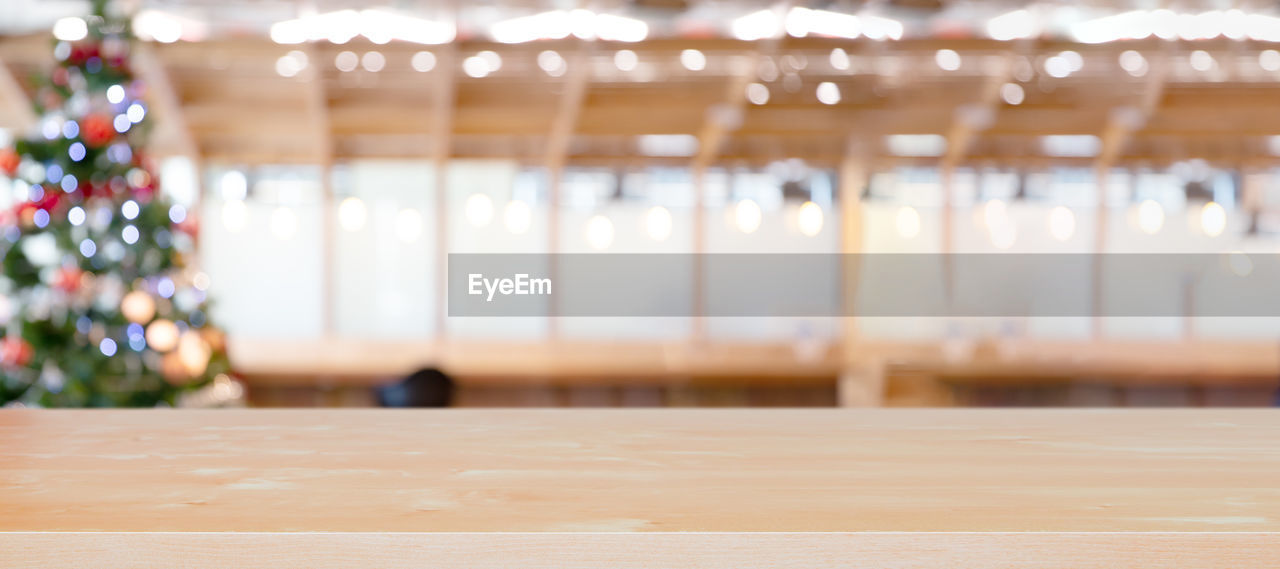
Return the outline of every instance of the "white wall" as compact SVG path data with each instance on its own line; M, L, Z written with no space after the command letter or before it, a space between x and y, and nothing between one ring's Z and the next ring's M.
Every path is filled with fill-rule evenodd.
M452 253L685 253L693 250L694 200L688 173L657 170L626 173L623 199L613 199L614 173L602 170L569 170L564 181L558 232L551 236L547 175L508 161L453 161L446 173L447 211L442 219L436 214L435 172L423 161L360 161L340 167L334 180L335 209L348 197L359 198L367 210L367 222L353 231L334 226L335 333L343 337L412 339L435 337L437 220L444 219ZM322 304L320 186L316 169L269 168L252 177L244 227L232 232L223 219L227 202L218 185L225 168L207 171L202 229L202 263L213 279L214 317L231 332L243 337L300 338L320 335ZM1097 237L1096 192L1077 176L1046 173L1034 177L1036 192L1029 200L1013 200L1008 175L958 174L952 241L953 252L1091 253ZM1247 220L1237 207L1228 207L1228 226L1221 236L1207 236L1199 225L1199 204L1186 205L1178 178L1165 175L1115 175L1108 192L1105 252L1202 253L1236 251L1272 254L1278 249L1273 241L1243 238ZM711 172L703 211L708 253L837 253L840 233L836 204L814 192L823 212L823 228L814 236L802 235L796 222L798 203L782 201L778 181L771 174ZM873 197L862 204L863 247L866 253L929 253L943 250L942 198L937 177L918 169L873 177ZM870 339L966 340L978 338L1087 339L1095 326L1090 318L863 318L858 319L859 334ZM1280 335L1278 318L1175 318L1104 318L1100 327L1105 338L1175 340L1187 334L1211 338L1273 338ZM819 342L839 336L841 320L834 318L708 318L707 331L713 341ZM563 338L623 341L685 340L694 332L693 318L600 318L561 318L556 324ZM552 324L545 318L448 318L446 331L453 338L539 340L548 336ZM1152 236L1138 229L1131 188L1166 208L1163 226ZM664 206L672 218L671 234L660 241L650 236L644 220L651 207ZM1050 234L1050 213L1059 205L1071 210L1075 229L1063 241ZM744 198L760 204L760 226L745 234L733 214ZM587 224L598 215L610 220L612 238L599 250L587 239ZM296 218L296 232L284 239L271 231L271 216L284 207ZM1012 236L995 237L986 205L991 196L1002 196L1002 219ZM654 302L677 307L692 304L687 289L674 283L671 291L655 291ZM513 199L530 205L527 229L510 227L503 214ZM491 206L490 218L482 224L468 214L468 198L485 195ZM164 164L167 177L176 181L179 199L192 184L182 176L182 163ZM915 211L914 234L903 234L903 208ZM405 212L416 212L422 223L411 232L405 229ZM1177 304L1186 291L1151 291ZM831 282L830 294L839 295L839 283ZM1217 294L1207 288L1190 294Z

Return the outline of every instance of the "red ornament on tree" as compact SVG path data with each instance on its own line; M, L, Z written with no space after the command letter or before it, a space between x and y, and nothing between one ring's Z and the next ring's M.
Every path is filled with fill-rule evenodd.
M115 135L115 131L110 119L102 114L94 113L84 117L81 122L81 133L84 139L90 146L99 147L104 145L110 141Z
M10 178L14 177L20 162L20 158L14 150L10 149L0 149L0 171Z
M34 351L31 345L21 338L12 336L0 339L0 362L7 366L18 367L25 366L31 359Z
M61 268L54 277L53 287L67 293L73 293L79 290L84 272L76 267L71 266Z

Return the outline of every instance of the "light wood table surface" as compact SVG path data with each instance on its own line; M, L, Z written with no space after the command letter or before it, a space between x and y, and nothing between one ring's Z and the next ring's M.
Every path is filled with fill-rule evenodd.
M0 567L187 568L650 568L879 567L906 568L1271 568L1280 566L1280 412L1269 410L986 410L470 410L0 411Z

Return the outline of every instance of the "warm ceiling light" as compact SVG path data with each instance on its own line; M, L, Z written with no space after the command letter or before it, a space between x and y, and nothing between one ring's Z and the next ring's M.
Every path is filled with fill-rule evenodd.
M1064 206L1056 206L1051 211L1049 217L1048 224L1050 235L1056 240L1060 242L1065 242L1071 239L1074 234L1076 226L1076 222L1074 214L1070 209Z
M757 230L760 226L762 221L762 212L760 206L754 201L750 199L744 199L736 204L734 210L734 220L737 227L743 234L750 234Z
M815 236L820 233L824 223L824 215L821 207L811 201L807 201L799 207L797 214L797 224L801 233L806 236L811 237Z
M739 40L752 41L775 37L783 30L778 17L773 10L766 9L750 13L734 20L730 27L732 35Z
M504 208L503 217L505 226L510 233L514 235L520 235L526 233L530 229L532 222L532 208L528 203L520 200L511 200Z
M829 58L830 65L837 70L848 70L851 65L851 61L847 52L840 48L834 48L831 52Z
M899 134L886 136L886 145L890 153L897 156L935 157L944 155L947 147L947 141L944 136L937 134Z
M352 232L358 231L364 227L367 219L367 209L363 201L356 197L348 197L339 204L338 213L338 218L339 224L345 231Z
M1162 206L1158 202L1148 199L1140 203L1137 213L1137 225L1140 230L1149 235L1153 235L1159 232L1163 225L1165 216Z
M935 54L935 62L940 69L947 71L954 71L958 70L961 64L961 60L960 56L956 51L949 49L940 49Z
M1216 237L1220 235L1224 232L1227 222L1227 217L1225 209L1218 203L1212 201L1205 204L1202 208L1200 218L1201 228L1205 235L1212 237Z
M988 21L986 28L988 36L999 41L1005 41L1028 38L1039 34L1039 29L1034 17L1028 10L1018 9L995 17Z
M466 200L464 208L466 217L473 227L480 228L486 227L491 221L494 213L492 200L487 195L478 193L472 195Z
M614 55L614 65L621 71L631 71L637 68L638 62L638 56L634 51L627 49L617 51Z
M1019 105L1025 100L1025 93L1023 88L1019 85L1015 83L1006 83L1001 88L1000 92L1002 100L1009 105Z
M670 237L673 227L673 221L671 213L665 208L660 206L656 206L649 209L645 218L645 224L646 232L651 239L659 242L664 241Z
M584 39L599 39L609 41L636 42L644 40L648 34L648 26L643 20L607 14L598 14L582 8L570 11L558 10L503 20L492 25L489 30L490 36L496 41L503 43L522 43L544 39L562 39L572 35Z
M605 250L612 244L614 237L614 230L612 222L606 217L601 215L597 215L589 218L586 228L585 237L587 242L590 247L596 250Z
M681 52L680 59L681 64L687 69L691 71L700 71L705 69L707 61L705 56L701 51L694 49L686 49Z
M853 15L830 11L800 7L793 7L787 14L784 26L788 34L797 37L814 35L852 39L862 36L875 40L894 39L901 39L904 29L902 23L893 19L872 15Z
M822 82L817 87L815 92L818 100L822 103L828 105L834 105L840 102L841 98L841 93L839 88L835 83L829 82Z
M437 59L435 55L428 51L421 51L414 54L411 59L411 65L414 70L420 72L428 72L435 68Z
M768 103L770 96L769 88L763 84L754 82L748 84L746 88L746 96L749 102L755 105L763 105Z
M66 17L56 21L53 27L53 33L56 39L63 41L78 41L87 37L88 31L86 22L82 18L76 17Z
M270 38L277 43L289 44L326 40L336 44L346 43L358 35L362 35L371 41L380 44L395 40L424 44L441 44L451 42L457 34L453 24L428 20L380 10L340 10L279 22L270 27Z

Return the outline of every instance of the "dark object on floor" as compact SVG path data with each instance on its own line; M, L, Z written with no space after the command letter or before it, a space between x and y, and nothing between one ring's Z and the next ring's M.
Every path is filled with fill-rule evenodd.
M376 387L375 391L379 404L384 407L450 407L454 391L454 381L446 374L437 368L426 368L417 371L397 383Z

